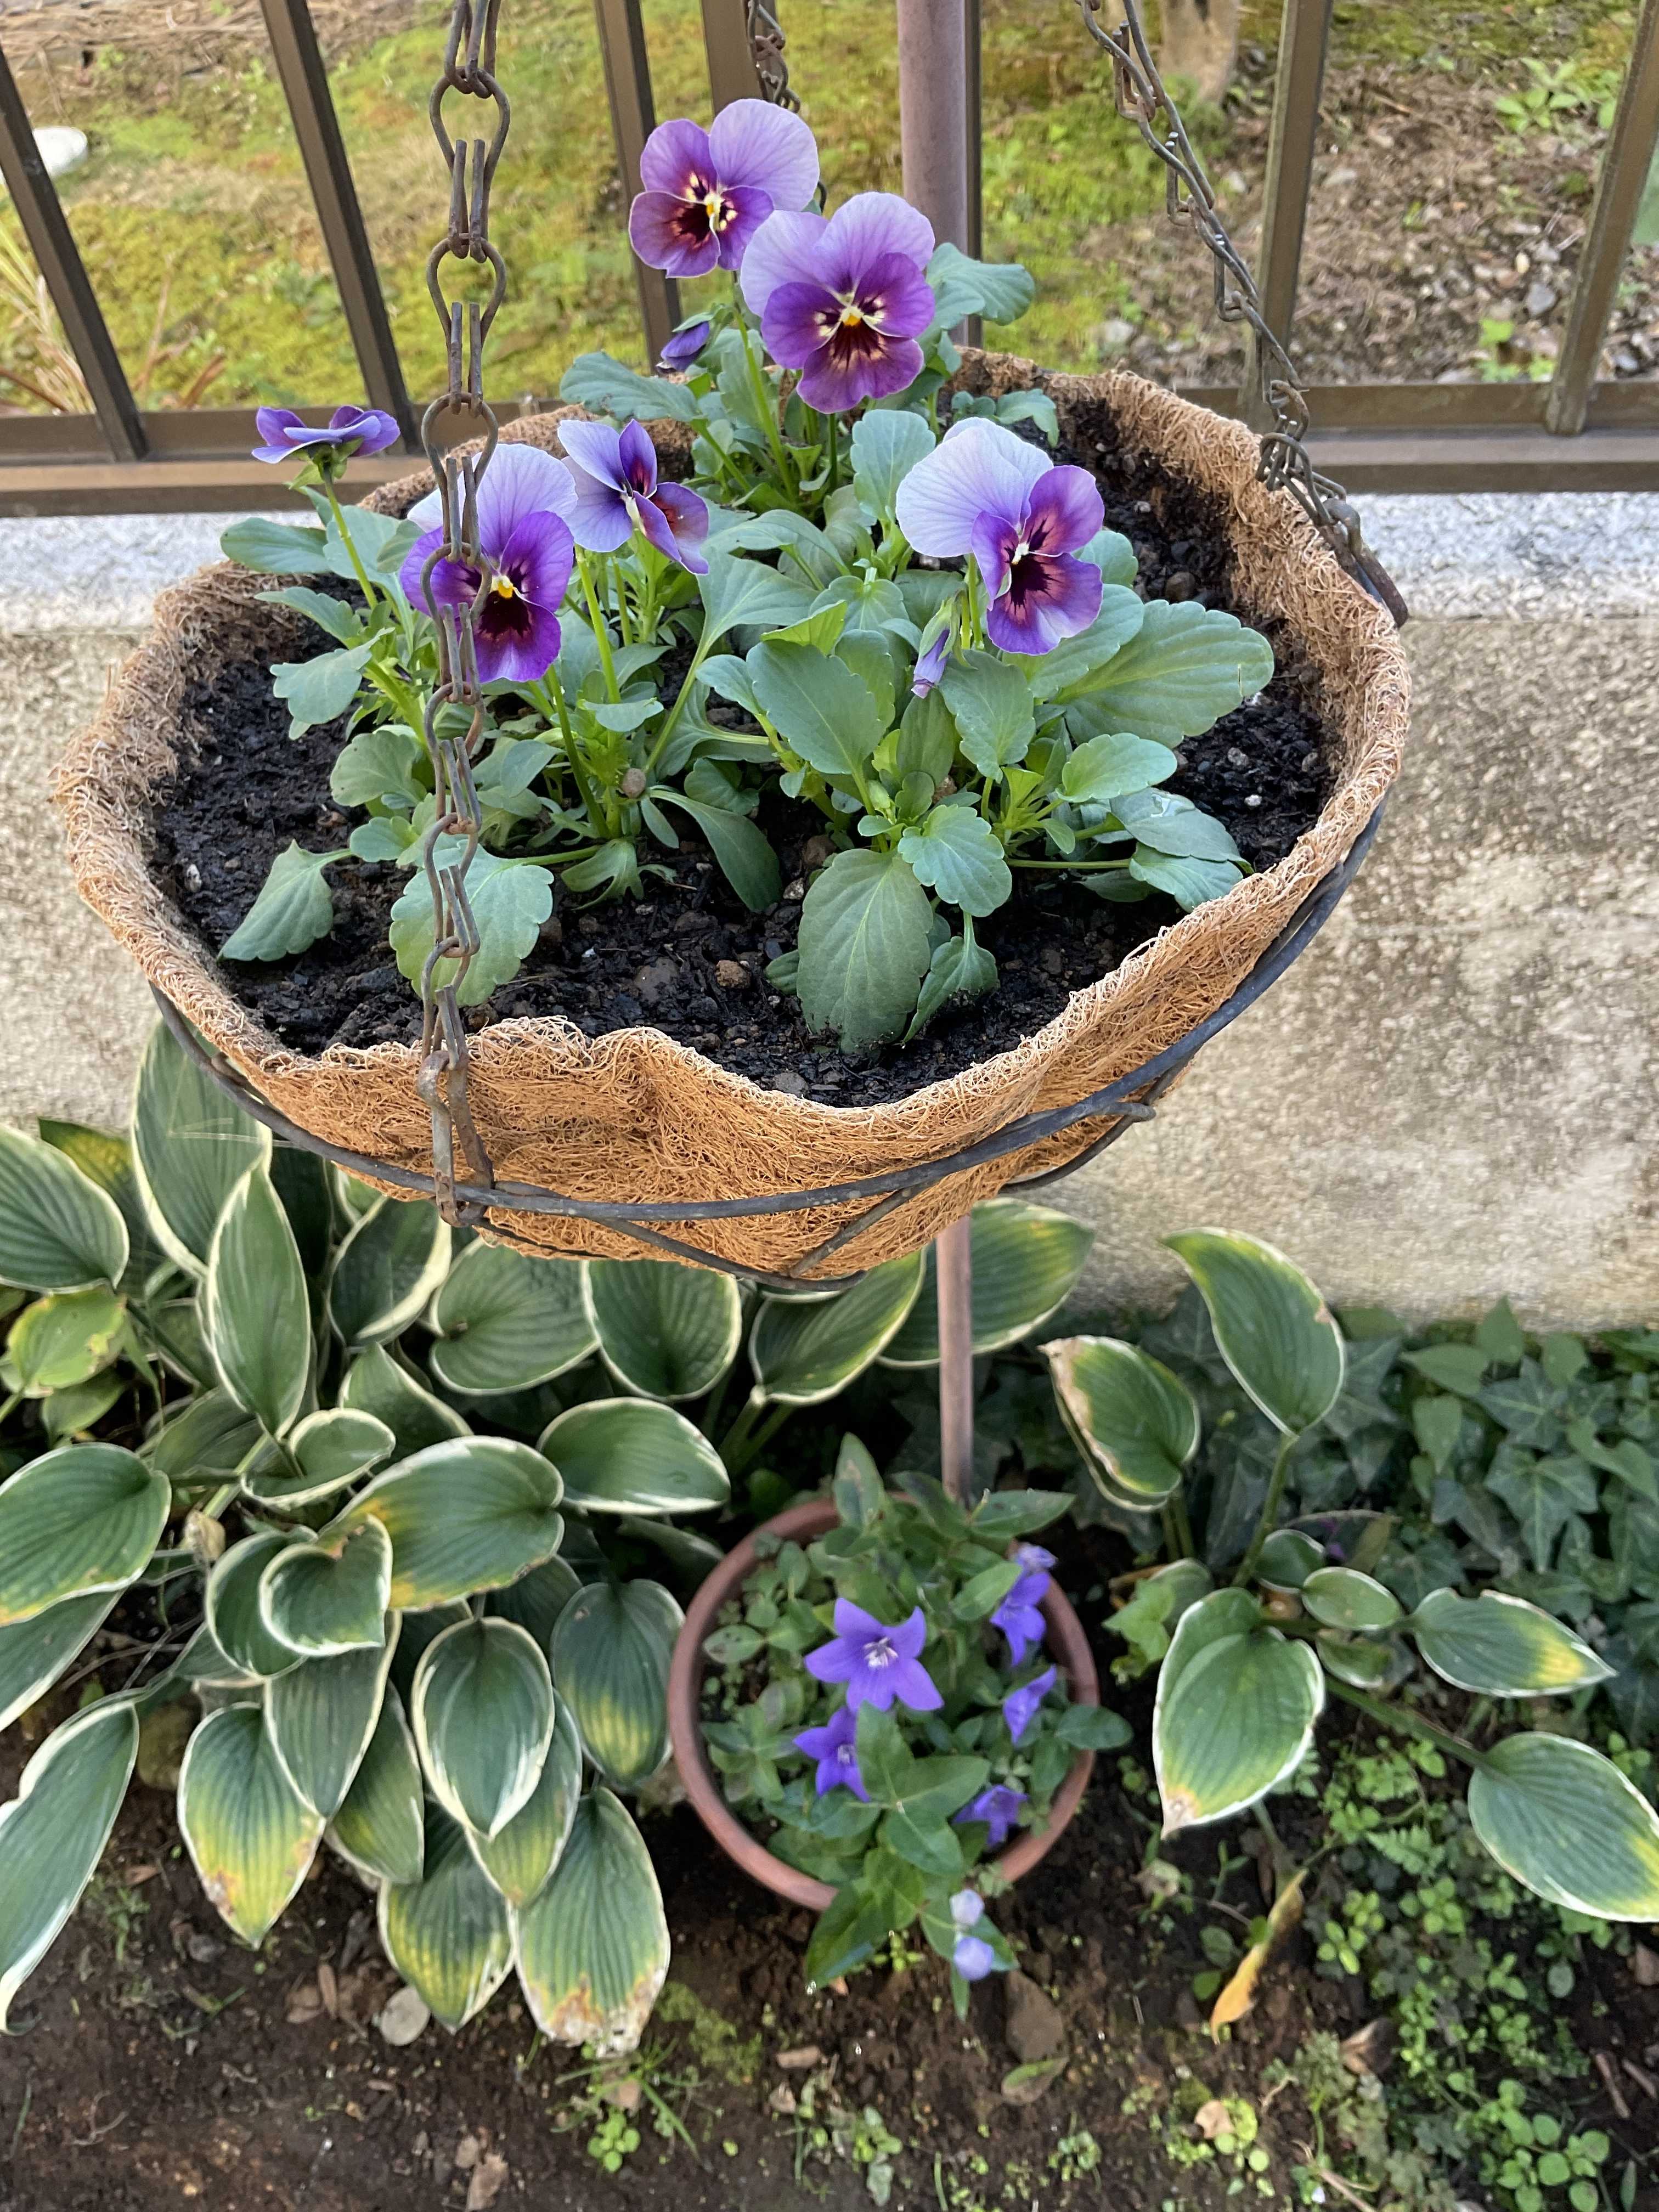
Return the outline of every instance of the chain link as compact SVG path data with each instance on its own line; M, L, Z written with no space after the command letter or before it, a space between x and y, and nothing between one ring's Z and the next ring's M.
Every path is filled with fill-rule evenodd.
M787 40L775 6L767 0L747 0L746 11L747 34L763 99L793 112L799 112L801 102L790 86L785 49Z

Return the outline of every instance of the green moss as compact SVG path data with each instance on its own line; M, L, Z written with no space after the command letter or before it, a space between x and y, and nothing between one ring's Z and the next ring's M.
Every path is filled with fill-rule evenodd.
M686 2045L696 2065L708 2075L736 2087L751 2082L759 2070L763 2042L759 2034L746 2039L721 2015L683 1984L672 1979L664 1986L654 2013L658 2021L684 2029Z

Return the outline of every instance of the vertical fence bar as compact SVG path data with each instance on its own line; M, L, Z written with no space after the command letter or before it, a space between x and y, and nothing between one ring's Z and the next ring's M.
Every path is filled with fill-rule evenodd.
M965 1216L940 1233L934 1244L940 1365L939 1387L941 1432L941 1478L947 1494L965 1508L972 1503L975 1419L974 1399L971 1219Z
M26 108L4 54L0 52L0 170L84 381L100 427L114 458L125 462L144 459L148 447L139 411L52 183L39 150Z
M638 188L640 158L655 123L648 63L639 0L594 0L624 210ZM663 272L648 267L635 259L644 344L648 364L655 362L680 316L678 285Z
M1266 322L1287 351L1293 319L1317 136L1323 78L1334 0L1284 0L1264 192L1261 240L1257 278ZM1257 383L1255 337L1246 331L1247 356L1241 398L1254 428L1265 428L1266 415Z
M966 0L897 0L897 24L903 195L931 221L936 239L966 249L968 233L968 153L966 36Z
M716 112L738 99L761 97L762 90L750 37L747 0L702 0L702 19L713 110Z
M1546 400L1546 427L1555 434L1574 435L1583 429L1598 363L1650 166L1659 142L1659 0L1646 0L1638 21L1629 65L1601 167L1588 234L1580 260L1561 350Z
M964 0L964 54L965 75L967 185L965 252L973 258L982 258L982 0ZM980 317L969 317L964 327L967 342L974 346L982 343L983 331Z
M260 0L276 70L293 122L309 185L369 403L396 419L407 450L419 450L416 422L327 80L326 70L306 0Z

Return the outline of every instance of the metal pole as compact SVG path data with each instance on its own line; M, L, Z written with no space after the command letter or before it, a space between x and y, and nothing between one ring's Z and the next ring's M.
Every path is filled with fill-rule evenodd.
M702 0L703 35L713 110L717 112L735 100L763 97L749 34L746 0Z
M1261 241L1257 277L1264 319L1280 343L1289 349L1319 121L1320 104L1334 0L1284 0L1264 194ZM1271 418L1259 388L1254 334L1246 331L1247 364L1242 395L1252 428L1264 428Z
M974 1447L973 1342L971 1217L964 1217L940 1233L934 1244L939 1350L939 1394L942 1480L947 1493L964 1509L971 1505Z
M655 122L648 59L639 0L594 0L618 167L624 206L639 186L639 160ZM663 272L635 260L635 274L647 364L655 362L680 316L678 284Z
M969 252L968 82L966 0L896 0L903 196L929 218L937 240Z

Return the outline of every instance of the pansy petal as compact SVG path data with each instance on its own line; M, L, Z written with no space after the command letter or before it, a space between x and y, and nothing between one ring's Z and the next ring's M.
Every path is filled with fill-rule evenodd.
M672 556L693 574L707 574L708 564L695 549L708 537L708 514L706 502L696 494L675 483L660 483L652 501L641 504L641 520L653 544L666 551L656 532L647 522L647 511L661 515L671 535L674 550Z
M979 568L989 599L995 599L1008 586L1011 560L1020 537L1017 525L992 512L982 513L973 525L969 549Z
M685 201L666 192L647 191L635 196L629 211L629 235L635 252L646 265L663 270L678 279L708 274L719 265L720 242L704 225L693 220Z
M655 447L642 424L635 419L623 427L616 441L616 454L618 476L611 480L621 483L641 495L647 496L655 490L658 474L658 459ZM589 472L602 475L603 471L595 470Z
M898 524L914 550L935 557L957 556L969 550L975 522L982 513L1017 524L1022 517L1030 485L1050 467L1046 456L1000 427L975 416L952 428L937 449L911 469L899 488L896 504Z
M708 319L702 319L676 332L665 342L659 360L659 368L669 371L682 369L690 364L702 351L710 335L711 325Z
M858 296L864 313L885 334L899 337L914 337L927 330L934 318L935 293L914 262L899 253L882 256L864 276Z
M1031 489L1027 509L1027 535L1033 546L1049 555L1071 554L1090 541L1103 527L1103 502L1096 480L1083 468L1064 465L1049 468Z
M750 240L775 210L771 196L758 185L744 185L723 187L721 214L714 229L720 266L731 271L739 269Z
M899 195L884 192L866 192L848 200L829 221L816 272L837 292L855 288L866 273L884 257L896 252L923 269L934 250L934 234L928 220Z
M648 136L640 161L640 181L647 191L684 197L693 182L712 183L716 168L708 134L696 124L684 118L663 122Z
M538 605L556 609L563 599L574 563L573 532L562 517L543 510L525 515L495 555L497 568L510 578L520 597Z
M423 573L428 557L444 541L441 527L427 530L407 555L399 571L399 583L410 606L432 614L438 605L460 605L476 597L479 579L476 572L463 563L441 559L433 570L428 591L423 587Z
M812 131L799 114L758 99L740 99L725 106L708 128L708 141L718 180L724 185L755 185L769 193L775 208L790 210L805 209L815 192L819 175L819 155Z
M287 407L263 406L256 410L256 428L260 438L268 444L275 445L282 442L286 433L304 428L301 418L296 410Z
M678 565L685 565L681 550L676 539L668 516L655 500L647 498L635 501L635 515L637 526L653 548L665 557ZM702 570L706 573L707 563L702 563Z
M633 510L620 491L583 473L576 477L577 500L570 526L576 543L587 550L609 553L626 544L633 535L635 526Z
M826 329L834 329L840 315L840 303L832 294L814 282L791 281L774 289L763 313L762 327L764 341L774 359L785 367L803 368L826 343Z
M1004 651L1040 654L1090 626L1098 614L1102 598L1102 576L1093 565L1069 556L1030 556L1021 564L1009 588L991 605L986 626L992 641ZM1040 580L1024 589L1026 569L1040 571Z
M479 477L477 496L478 533L481 550L493 557L526 514L546 511L568 520L574 514L576 501L575 488L568 471L552 454L527 443L502 441Z
M494 628L489 606L476 634L479 676L485 681L535 682L541 678L556 658L562 641L561 624L555 609L521 599L517 604L517 617L509 627Z
M626 483L622 453L622 435L610 424L572 419L558 425L558 434L566 455L574 469L605 485L621 490ZM576 487L579 496L582 487L578 477Z
M823 345L803 368L799 390L804 402L823 412L846 412L866 399L884 398L908 386L924 366L921 349L914 339L876 337L873 343Z
M744 252L739 282L744 300L753 313L763 314L774 291L781 285L795 282L811 273L814 253L828 226L824 218L815 213L778 210L768 217L750 240Z

